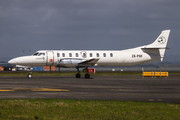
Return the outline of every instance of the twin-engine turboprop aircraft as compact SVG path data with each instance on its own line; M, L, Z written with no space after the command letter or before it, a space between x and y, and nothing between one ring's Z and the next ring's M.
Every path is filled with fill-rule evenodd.
M154 42L148 45L146 45L130 49L124 50L72 50L41 50L30 56L24 56L15 58L8 61L8 63L13 65L30 66L56 66L63 67L76 68L78 73L76 74L76 78L80 78L81 77L80 73L79 68L85 68L87 72L87 74L85 74L85 78L89 78L90 76L88 73L88 67L93 66L128 66L140 64L155 61L162 61L164 57L165 51L169 36L170 32L170 30L165 30L161 32L161 33ZM30 78L33 76L29 73L27 77Z

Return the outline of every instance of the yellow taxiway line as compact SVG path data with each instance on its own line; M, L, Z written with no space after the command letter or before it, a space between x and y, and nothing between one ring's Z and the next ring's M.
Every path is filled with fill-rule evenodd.
M13 91L15 90L10 90L0 89L0 92L4 92Z
M61 89L56 89L42 88L13 88L12 90L8 89L10 90L6 89L0 89L0 92L15 91L21 91L25 90L34 91L50 91L48 92L52 91L54 92L58 91L56 92L65 91L69 91L71 90Z
M33 89L30 91L69 91L71 90L59 89L54 89L42 88L36 88L38 89Z

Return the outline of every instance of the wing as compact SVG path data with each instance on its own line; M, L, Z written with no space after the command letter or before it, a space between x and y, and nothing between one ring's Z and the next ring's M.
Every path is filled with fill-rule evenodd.
M77 64L79 65L76 65L80 67L87 66L93 66L97 63L99 59L96 59L95 58L85 61L82 62Z

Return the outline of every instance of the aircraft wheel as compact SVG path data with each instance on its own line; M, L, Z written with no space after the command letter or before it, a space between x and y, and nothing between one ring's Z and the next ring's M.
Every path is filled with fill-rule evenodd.
M76 75L76 78L80 78L81 76L78 72Z
M87 72L87 74L85 74L85 78L90 78L90 76Z
M32 74L29 73L27 76L29 79L32 78Z

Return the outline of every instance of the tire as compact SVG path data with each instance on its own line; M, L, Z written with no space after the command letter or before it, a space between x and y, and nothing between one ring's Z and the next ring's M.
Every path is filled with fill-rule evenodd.
M80 78L81 76L78 72L76 75L76 78Z
M85 74L85 78L90 78L90 75L89 74Z
M32 75L32 74L29 73L27 76L30 80L33 76Z

